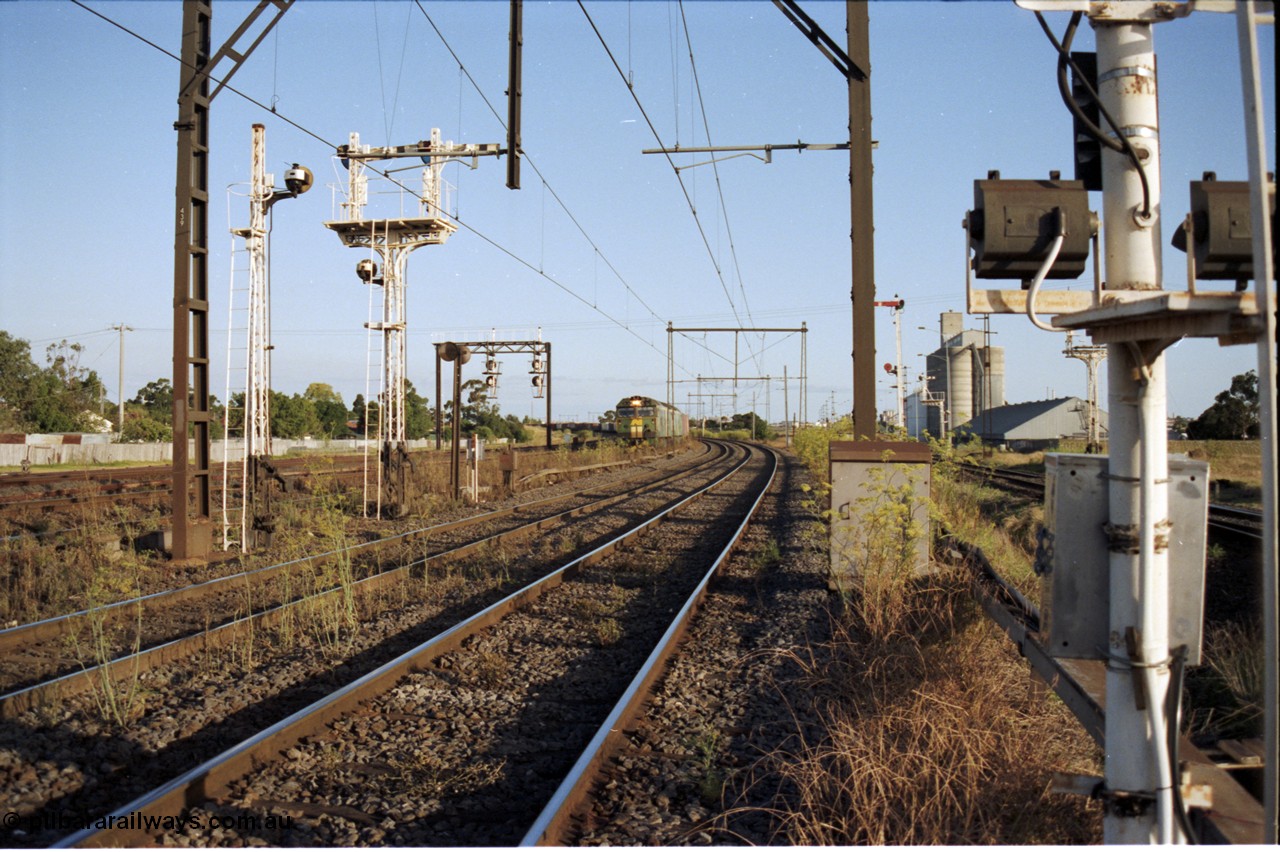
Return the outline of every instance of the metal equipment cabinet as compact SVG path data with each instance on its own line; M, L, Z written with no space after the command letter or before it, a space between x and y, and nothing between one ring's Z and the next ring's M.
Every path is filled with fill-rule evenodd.
M830 558L832 587L840 591L853 587L869 566L863 564L873 548L868 538L879 535L900 536L914 554L913 574L921 575L928 572L932 539L929 508L932 452L927 444L915 442L859 441L831 442L829 450L829 473L831 485Z

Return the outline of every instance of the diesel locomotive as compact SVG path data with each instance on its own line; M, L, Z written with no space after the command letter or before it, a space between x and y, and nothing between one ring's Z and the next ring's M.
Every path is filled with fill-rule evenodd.
M619 436L633 443L653 443L658 439L686 437L689 432L689 419L687 415L666 403L643 396L628 396L619 401L615 409L616 430Z

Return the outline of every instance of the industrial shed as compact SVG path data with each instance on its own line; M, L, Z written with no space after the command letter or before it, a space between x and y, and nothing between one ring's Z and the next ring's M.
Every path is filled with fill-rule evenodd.
M1021 452L1045 449L1064 438L1088 438L1089 406L1086 400L1073 396L1062 398L1011 404L993 408L957 428L957 438L970 434L987 444L1007 447L1012 450ZM1098 415L1101 435L1105 439L1108 429L1107 413L1099 408Z

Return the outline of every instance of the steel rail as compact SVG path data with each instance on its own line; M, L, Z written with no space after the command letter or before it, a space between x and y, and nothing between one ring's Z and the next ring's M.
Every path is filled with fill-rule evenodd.
M113 828L79 830L54 844L52 848L149 845L155 839L138 825L146 816L161 817L225 794L233 781L262 765L279 760L284 748L325 729L330 723L392 687L404 676L424 669L435 659L461 647L464 641L541 596L669 518L675 512L727 481L752 458L749 452L714 481L671 504L643 522L489 606L425 642L179 776L128 803L98 821Z
M197 632L159 643L96 665L89 666L0 696L0 719L11 718L50 700L66 698L89 690L104 679L142 673L204 650L227 646L258 629L276 626L292 609L318 603L344 592L343 586L335 586ZM606 497L531 521L513 529L487 536L355 581L350 587L354 594L363 595L397 584L415 568L428 569L463 557L493 544L519 539L559 522L622 502L666 486L675 479L696 474L725 458L726 451L696 466L676 472L634 490ZM479 519L463 519L429 528L428 532L438 532L496 519L497 512ZM254 571L278 570L365 546L359 545L346 551L334 551ZM526 503L514 508L523 508L582 495L580 491L572 494ZM117 609L119 619L128 616L128 611ZM501 515L511 514L511 510L500 510ZM389 539L367 544L387 543ZM141 598L127 603L138 604Z
M582 496L598 486L592 486L569 493L522 502L513 506L409 531L340 549L239 572L189 585L115 602L98 607L64 614L0 630L0 653L8 653L33 643L59 638L72 629L71 625L89 618L101 619L107 624L118 618L133 616L129 609L142 605L158 604L169 605L206 596L242 581L263 582L278 574L300 567L308 567L341 554L356 554L367 549L371 554L382 548L501 519L538 506ZM704 461L699 466L674 473L651 484L655 486L713 463L724 455L722 450L720 455ZM638 493L642 493L652 486L644 486Z
M772 464L766 480L741 523L691 594L643 665L522 840L520 846L545 845L566 845L567 835L573 816L590 795L591 786L598 777L602 766L609 756L619 750L629 730L652 696L653 690L703 601L712 579L717 575L745 532L761 502L772 486L777 471L778 454L770 448L764 448Z
M1208 523L1211 528L1234 535L1260 540L1262 533L1262 513L1256 510L1222 504L1210 503L1208 507ZM1014 471L962 463L957 466L966 475L992 480L1001 486L1030 496L1043 495L1045 475L1028 471Z
M168 465L144 465L140 466L101 469L85 468L68 471L9 472L0 474L0 491L26 487L75 487L76 491L36 494L12 493L0 495L0 517L22 511L107 502L119 498L131 499L170 494L173 469ZM356 463L362 457L346 453L331 456L303 457L275 457L272 462L285 479L303 478L317 473L340 480L361 474L363 467L336 467L338 463ZM426 458L414 461L430 464L448 464L448 458L436 453ZM523 456L531 456L548 452L544 447L515 448ZM330 462L336 466L311 471L306 467L314 461ZM211 471L218 477L226 462L219 462ZM155 484L163 487L141 490L142 484ZM412 451L411 456L428 454L432 451Z

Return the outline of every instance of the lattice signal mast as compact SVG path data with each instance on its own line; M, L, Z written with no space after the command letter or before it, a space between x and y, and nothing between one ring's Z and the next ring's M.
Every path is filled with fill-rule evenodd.
M351 133L348 145L339 147L337 156L348 170L348 195L341 205L344 219L325 223L348 247L367 248L372 256L357 263L357 274L365 283L382 286L381 321L369 321L365 327L382 333L381 385L375 426L366 415L366 439L372 426L381 450L376 474L374 506L376 514L397 517L407 513L409 500L405 418L406 313L405 308L407 259L410 252L422 246L443 244L458 226L447 217L443 204L443 168L447 163L469 158L473 169L479 156L496 156L504 152L498 144L457 144L441 141L439 128L432 128L431 139L404 146L374 147L360 144L358 133ZM364 209L368 201L368 162L412 157L421 158L423 165L417 217L365 218ZM366 476L366 508L370 503ZM374 256L381 260L381 276Z
M1074 332L1068 329L1066 347L1063 351L1064 356L1083 361L1087 368L1087 397L1088 417L1087 430L1088 436L1086 453L1101 453L1101 447L1098 394L1098 373L1100 364L1107 356L1107 347L1103 345L1077 345L1074 340Z
M274 189L274 176L266 173L265 131L263 124L253 124L252 131L250 222L248 227L231 229L233 235L244 239L249 260L248 273L249 282L245 336L245 377L243 423L244 450L240 469L243 503L239 525L239 543L244 553L267 545L273 525L268 489L270 478L279 479L271 465L270 392L270 359L271 343L267 233L266 219L271 207L279 200L295 197L309 190L314 180L310 170L295 163L285 173L285 189ZM229 459L224 469L223 510L224 541L228 545L234 540L226 479L232 466ZM228 380L228 417L230 413L230 384ZM229 347L233 331L228 331Z

